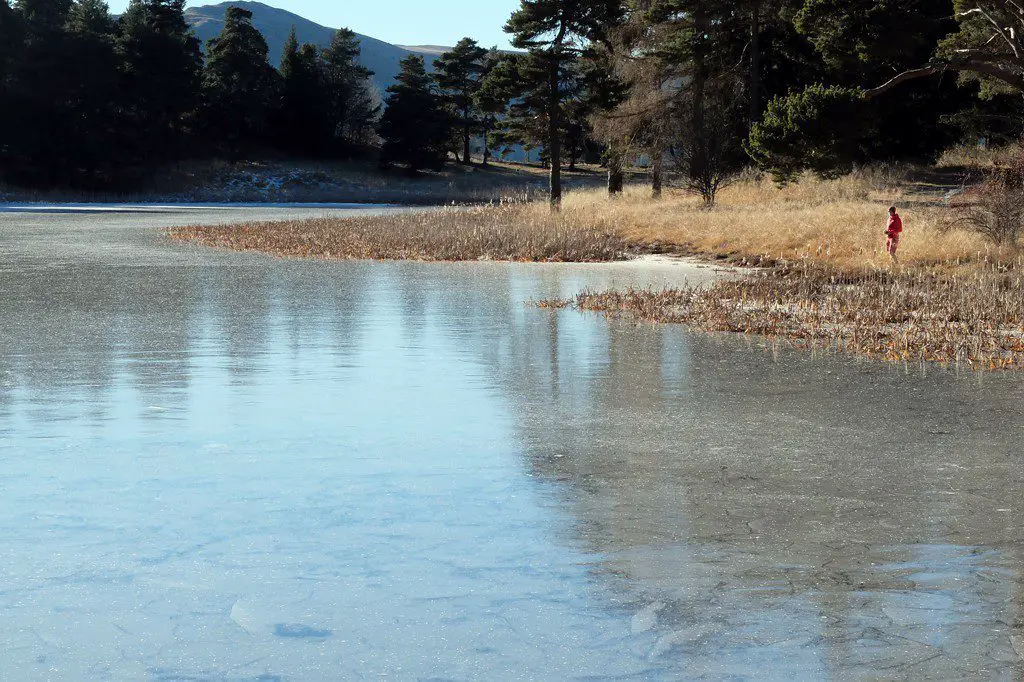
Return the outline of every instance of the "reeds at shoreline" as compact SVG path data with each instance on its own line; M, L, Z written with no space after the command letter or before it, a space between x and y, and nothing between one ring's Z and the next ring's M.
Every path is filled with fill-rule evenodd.
M874 270L851 274L820 265L806 264L798 267L772 268L737 278L720 281L708 287L687 287L674 289L583 292L574 298L538 302L541 307L567 307L659 323L683 323L701 330L735 332L791 341L794 346L822 348L891 360L963 363L976 368L1024 368L1024 280L1019 273L991 267L964 273Z
M220 226L192 226L169 229L171 239L220 248L268 253L276 256L301 258L448 261L483 260L554 262L598 262L624 259L627 247L625 239L613 233L543 213L533 213L531 207L519 205L503 205L469 208L449 208L424 212L393 213L385 215L345 218L320 218L275 222L262 222Z

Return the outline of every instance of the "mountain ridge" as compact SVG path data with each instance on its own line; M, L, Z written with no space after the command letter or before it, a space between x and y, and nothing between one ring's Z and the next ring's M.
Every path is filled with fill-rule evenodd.
M268 43L270 63L276 66L280 63L284 45L293 25L300 43L312 43L322 47L327 46L337 29L324 26L288 11L250 0L241 0L186 8L185 14L196 35L203 43L219 34L224 24L224 13L229 6L238 6L253 13L253 24L264 36ZM449 48L431 45L417 46L400 46L357 33L361 48L360 63L375 73L371 81L382 94L392 82L400 69L399 62L410 54L422 55L429 71L439 55Z

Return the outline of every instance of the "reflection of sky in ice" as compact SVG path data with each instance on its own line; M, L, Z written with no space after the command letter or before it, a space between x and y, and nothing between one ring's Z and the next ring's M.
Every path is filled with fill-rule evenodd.
M522 301L637 280L659 286L679 271L480 264L456 265L296 263L155 245L151 239L103 231L95 239L126 240L148 267L127 267L98 247L80 262L48 260L54 242L17 241L8 231L4 247L23 267L0 269L0 437L0 679L355 679L378 675L395 678L511 679L737 677L762 678L1012 676L1019 673L1017 534L1022 477L1015 377L959 378L941 371L916 376L875 364L770 354L755 344L527 307ZM897 439L877 415L892 413L901 421Z
M358 321L359 346L337 349L330 333L289 340L286 326L275 323L244 364L225 355L215 320L201 317L182 357L139 354L119 359L112 384L88 406L72 392L40 402L12 392L2 470L5 564L4 672L112 677L195 675L233 678L272 673L303 679L372 674L470 676L628 673L639 669L637 656L620 657L626 625L588 596L587 557L555 550L545 536L545 512L533 501L538 492L518 465L513 428L483 370L450 348L434 320L424 319L407 332L401 315L386 299ZM139 390L132 368L164 361L188 374L185 383L152 397Z

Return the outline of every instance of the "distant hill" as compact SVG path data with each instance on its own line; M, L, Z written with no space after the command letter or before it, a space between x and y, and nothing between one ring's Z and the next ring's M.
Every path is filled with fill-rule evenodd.
M269 56L271 64L278 66L284 46L293 25L300 43L312 43L326 47L336 30L315 23L296 14L257 2L239 1L186 8L186 16L196 35L203 43L219 34L223 27L223 20L226 9L232 5L241 7L253 13L253 24L265 37L270 49ZM392 83L399 70L399 61L412 53L424 56L428 69L432 66L433 62L446 48L438 46L410 47L397 46L366 36L357 34L362 48L360 62L375 73L373 81L381 93Z

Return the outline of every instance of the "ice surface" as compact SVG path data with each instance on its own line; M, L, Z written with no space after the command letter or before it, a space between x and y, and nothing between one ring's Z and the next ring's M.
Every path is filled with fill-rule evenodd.
M0 680L109 680L568 679L1020 677L1020 533L1024 476L1019 377L901 367L788 352L757 342L530 308L523 301L615 284L661 285L684 278L709 278L714 271L661 263L593 266L300 262L180 247L161 238L160 225L221 219L214 208L0 214L0 386ZM316 214L328 208L232 209L232 219Z

